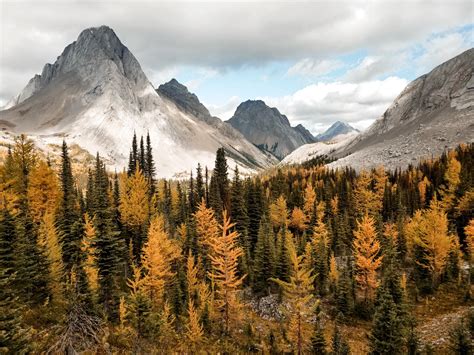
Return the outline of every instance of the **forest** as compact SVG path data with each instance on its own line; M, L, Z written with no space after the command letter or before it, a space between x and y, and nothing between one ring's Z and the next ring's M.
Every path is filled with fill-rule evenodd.
M0 167L0 353L10 354L33 353L69 354L84 353L150 353L377 354L473 354L474 314L471 277L474 260L474 144L467 144L403 170L387 171L382 168L357 172L350 168L331 170L324 166L325 156L300 166L277 167L254 176L243 176L236 167L228 167L224 149L217 150L214 168L197 165L188 179L172 180L158 179L149 135L132 138L128 170L111 173L99 153L91 166L79 168L80 162L73 162L66 142L62 144L60 160L54 161L38 152L28 136L17 136ZM438 344L439 335L423 333L425 322L457 309L460 316L441 326L448 336Z

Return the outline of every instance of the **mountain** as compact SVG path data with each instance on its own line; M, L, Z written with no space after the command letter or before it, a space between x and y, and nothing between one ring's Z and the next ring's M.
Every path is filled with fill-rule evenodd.
M350 165L358 169L373 167L382 164L389 168L405 167L420 160L441 154L445 149L454 147L461 143L474 142L474 49L470 49L434 68L431 72L420 77L409 84L394 101L381 117L377 120L365 131L344 147L339 149L334 155L341 159L329 165L333 167L340 167Z
M360 132L345 122L337 121L329 127L326 131L316 136L316 140L322 142L329 141L335 138L340 135L345 135L349 133L356 132Z
M76 41L67 46L54 63L45 65L41 74L32 78L24 89L12 102L13 106L0 112L0 124L4 129L18 133L27 133L43 145L59 144L63 138L70 144L76 144L93 154L100 152L111 166L120 169L126 166L129 154L131 138L134 130L138 136L150 133L159 177L176 176L195 167L198 162L213 167L216 149L224 146L229 159L229 165L238 164L244 172L252 172L271 166L275 159L264 154L229 125L216 118L209 119L207 110L193 94L175 80L157 92L142 70L140 64L127 47L123 45L112 29L106 26L84 30Z
M271 153L278 158L281 159L303 144L315 142L314 136L302 126L298 128L291 127L290 123L287 117L279 112L277 108L272 108L266 105L264 101L258 100L249 100L240 104L237 108L233 116L227 122L242 133L249 141L261 148Z

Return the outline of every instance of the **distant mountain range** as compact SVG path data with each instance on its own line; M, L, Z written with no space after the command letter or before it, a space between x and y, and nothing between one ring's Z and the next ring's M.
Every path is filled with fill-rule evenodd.
M146 76L136 58L108 26L85 29L76 41L67 46L54 63L45 65L41 75L35 75L18 95L12 99L0 114L1 139L8 140L14 134L27 133L44 152L55 152L63 139L93 155L100 151L110 168L121 170L126 166L133 132L140 136L150 133L159 177L180 177L199 163L213 167L216 149L224 147L231 166L237 164L244 173L252 173L271 167L283 159L282 164L301 162L319 154L328 154L338 159L331 167L353 166L358 169L371 167L382 164L390 168L400 167L441 152L460 143L474 141L474 49L469 50L446 62L409 84L382 116L362 134L344 122L336 122L325 132L315 137L302 125L292 127L287 117L261 100L248 100L238 106L232 118L225 122L213 116L197 97L175 79L155 89Z
M45 149L50 145L59 144L64 137L69 143L75 143L92 154L100 152L111 167L121 169L126 166L133 132L140 136L150 132L159 176L172 177L191 170L199 162L203 165L213 166L217 148L224 147L229 159L229 165L238 164L243 172L254 172L271 166L277 161L274 157L261 151L230 125L210 115L206 108L199 102L198 98L175 80L163 85L156 91L142 70L140 65L128 48L124 46L111 28L103 26L84 30L76 41L66 47L54 64L46 64L41 74L32 78L23 91L12 100L9 109L0 112L0 123L3 128L14 133L27 133Z

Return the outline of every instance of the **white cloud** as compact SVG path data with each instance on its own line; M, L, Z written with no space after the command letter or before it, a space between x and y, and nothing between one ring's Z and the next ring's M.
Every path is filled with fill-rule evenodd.
M259 66L278 61L297 61L307 57L316 60L331 58L365 48L369 50L392 50L420 42L433 33L446 31L472 22L472 4L471 0L437 1L428 0L410 1L360 1L323 1L294 3L289 1L273 2L242 2L220 3L153 1L95 1L8 1L0 0L0 97L8 98L18 93L35 73L39 73L45 63L54 61L66 45L74 41L82 30L88 27L106 24L114 29L124 44L128 46L146 70L156 72L175 66L186 66L224 68L239 68L245 65Z
M380 76L391 72L393 73L403 65L404 65L407 58L407 53L402 51L397 53L392 52L374 56L367 56L354 67L348 70L344 76L344 80L348 82L361 82L378 78Z
M193 91L197 89L203 82L218 75L218 71L216 69L210 68L198 68L197 73L198 77L197 77L186 82L183 84L191 91Z
M212 115L220 118L223 120L227 120L231 118L235 112L236 109L238 105L242 102L241 98L237 96L233 96L223 104L222 105L204 104L208 109Z
M468 37L473 35L470 33L465 36L460 33L451 33L432 38L424 42L422 46L424 53L416 59L416 67L419 74L425 73L431 71L436 66L442 63L468 49L471 47L474 40L471 36L471 44Z
M287 70L287 75L292 75L313 76L317 77L321 76L326 75L342 67L345 64L339 60L317 60L306 58L299 61Z
M325 83L320 82L306 87L290 95L282 97L269 97L261 98L270 106L277 106L280 111L288 116L293 125L300 123L314 133L318 133L335 121L340 120L347 122L360 129L364 129L383 113L408 83L407 80L396 77L390 77L384 80L376 80L357 83L345 83L341 82Z

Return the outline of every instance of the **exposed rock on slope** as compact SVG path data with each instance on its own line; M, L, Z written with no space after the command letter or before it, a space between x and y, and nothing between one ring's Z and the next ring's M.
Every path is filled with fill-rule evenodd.
M316 136L316 140L319 141L324 142L329 141L341 135L346 135L350 133L357 132L355 133L360 132L345 122L337 121L329 127L326 131Z
M287 117L279 112L278 109L269 107L262 100L249 100L240 104L237 108L232 118L228 121L231 125L242 133L249 141L262 148L270 152L277 157L281 159L303 144L315 142L314 137L304 127L292 128Z
M41 75L35 76L15 99L13 107L0 112L0 121L6 129L39 137L44 141L65 137L68 142L77 144L93 154L99 150L117 169L125 168L129 154L129 143L134 130L138 136L150 132L159 176L170 177L191 169L199 162L204 165L213 166L216 148L224 146L230 159L229 165L238 164L245 173L269 167L274 161L239 134L216 118L209 122L201 117L207 110L199 105L185 108L174 100L159 95L148 80L135 57L120 41L112 29L103 26L84 30L76 41L66 47L54 64L46 64Z
M411 163L415 163L421 159L439 155L447 148L451 148L461 143L474 141L474 49L470 49L433 69L430 73L424 75L410 83L396 99L383 115L367 130L347 145L337 151L335 156L343 157L329 166L336 167L350 165L358 169L383 165L389 168L404 167Z

